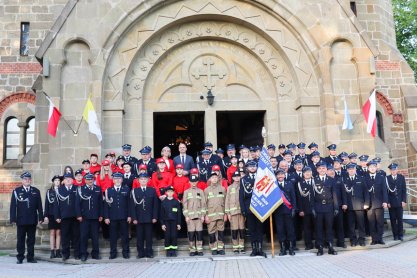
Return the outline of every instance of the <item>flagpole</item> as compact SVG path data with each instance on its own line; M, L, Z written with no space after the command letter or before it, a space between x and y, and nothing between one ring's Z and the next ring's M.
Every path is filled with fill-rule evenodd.
M271 244L271 248L272 258L274 258L275 254L274 240L273 229L273 222L272 213L269 217L270 223L270 228ZM263 139L263 144L265 147L265 139L267 136L267 132L265 127L262 127L262 132L261 132Z

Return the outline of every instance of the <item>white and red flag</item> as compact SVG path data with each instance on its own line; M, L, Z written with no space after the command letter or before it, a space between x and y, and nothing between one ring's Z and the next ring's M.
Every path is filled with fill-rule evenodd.
M370 96L364 105L362 109L363 114L365 118L365 120L367 124L367 132L371 134L374 138L376 135L376 90L374 89Z
M48 126L48 132L51 136L56 137L56 133L61 115L60 111L57 108L53 103L51 99L47 96L46 95L46 99L47 99L49 103L49 107Z

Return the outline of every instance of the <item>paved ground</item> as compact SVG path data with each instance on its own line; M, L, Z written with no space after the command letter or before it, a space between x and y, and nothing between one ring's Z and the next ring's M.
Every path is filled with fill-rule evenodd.
M350 277L417 277L417 239L394 247L372 250L341 252L338 256L325 255L321 257L306 253L300 254L293 257L288 256L264 259L260 258L256 259L241 257L235 258L231 257L221 258L213 260L208 258L165 260L158 262L139 262L80 265L66 265L54 263L42 262L31 264L15 265L15 258L7 256L0 257L0 277L15 278L31 277L29 278L44 277L109 277L113 278L148 277L168 278L181 277L225 277L229 278L240 277L286 277Z

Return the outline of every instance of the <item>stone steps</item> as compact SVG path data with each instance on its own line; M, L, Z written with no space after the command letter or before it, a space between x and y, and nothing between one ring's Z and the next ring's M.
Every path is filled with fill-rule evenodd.
M102 247L99 249L103 260L94 260L90 258L84 263L78 260L70 259L64 262L60 259L49 259L50 252L49 245L45 244L35 246L35 257L39 260L57 263L72 264L87 264L127 262L136 262L140 261L145 262L172 262L188 260L196 261L203 260L217 260L235 258L235 259L244 258L248 258L250 251L250 244L247 239L245 246L246 246L247 254L239 254L237 255L233 253L229 238L226 242L225 246L226 256L212 256L208 246L207 241L205 241L203 257L189 257L188 244L182 239L178 246L178 257L174 258L168 258L165 256L166 252L165 252L162 240L155 240L153 248L155 257L151 259L147 258L140 259L136 259L136 240L134 239L130 241L130 245L131 259L123 259L121 256L120 242L119 241L118 253L119 251L118 258L111 260L108 259L110 250L108 246ZM338 252L342 252L364 250L368 250L393 247L401 243L401 241L394 241L390 232L386 232L384 236L385 245L369 245L371 240L368 236L366 239L366 246L362 247L361 246L351 247L348 239L345 240L348 247L344 249L344 248L334 247ZM304 241L298 241L297 244L300 250L296 251L296 255L302 255L306 256L313 255L317 252L316 248L308 251L304 250ZM406 232L404 238L404 242L417 238L417 233ZM265 242L264 248L269 258L271 255L271 246L270 242ZM279 251L279 246L278 242L275 242L275 254L276 257ZM15 251L9 255L16 256Z

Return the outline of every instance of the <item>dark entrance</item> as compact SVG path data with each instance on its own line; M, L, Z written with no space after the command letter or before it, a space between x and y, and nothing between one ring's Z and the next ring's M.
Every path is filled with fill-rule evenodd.
M154 157L160 157L160 151L164 146L168 146L171 148L172 158L178 155L178 147L179 143L184 142L187 146L187 153L195 158L198 152L201 151L204 141L204 112L166 112L162 113L154 113Z
M217 143L218 147L225 148L227 144L232 143L236 144L236 148L242 144L248 146L263 145L263 140L261 132L264 125L264 119L265 111L221 111L217 113Z

